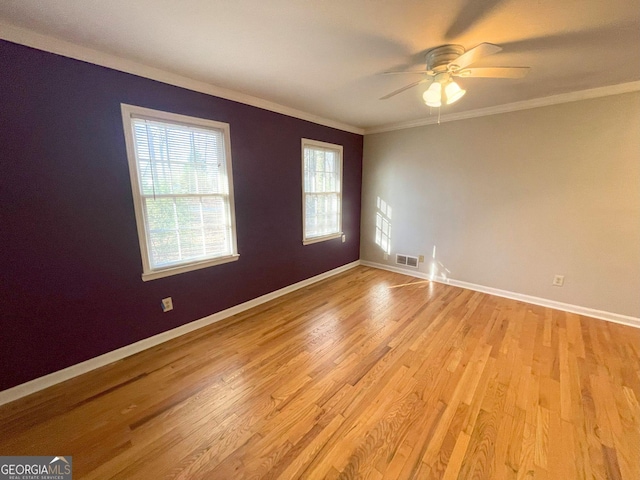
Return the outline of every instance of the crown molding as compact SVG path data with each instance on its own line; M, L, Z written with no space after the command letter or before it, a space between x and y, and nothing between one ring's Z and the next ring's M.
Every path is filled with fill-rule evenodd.
M0 39L105 67L172 85L226 99L329 127L348 132L363 135L364 129L322 117L250 95L217 86L131 60L35 32L31 30L6 23L0 21Z
M438 123L437 118L432 117L366 128L361 128L312 114L253 96L207 83L131 60L66 41L7 23L0 22L0 39L109 68L131 74L252 106L344 131L361 135L371 134L429 125ZM640 91L640 81L626 83L572 92L462 112L440 115L440 123L511 112L636 91Z
M640 91L640 80L626 83L607 86L561 94L484 108L451 114L440 115L440 123L498 114L554 105L559 104L631 92ZM438 119L433 117L384 125L365 129L365 135L429 125L438 123Z

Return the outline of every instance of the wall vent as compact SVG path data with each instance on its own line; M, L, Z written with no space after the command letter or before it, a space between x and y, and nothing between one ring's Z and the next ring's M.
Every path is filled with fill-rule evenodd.
M397 254L396 257L396 263L401 265L405 265L410 267L417 268L418 266L418 257L410 256L409 255Z

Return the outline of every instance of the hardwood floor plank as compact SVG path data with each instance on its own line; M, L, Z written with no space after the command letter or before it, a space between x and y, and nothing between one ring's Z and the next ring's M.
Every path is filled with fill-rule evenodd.
M640 473L640 330L367 267L356 268L12 403L0 407L0 455L43 455L60 451L73 455L74 479L319 479L323 478L420 479L611 479L636 480Z
M265 478L279 478L283 479L300 478L302 473L324 445L328 439L332 437L340 426L344 421L344 417L338 413L324 427L322 422L317 423L294 447L281 461Z

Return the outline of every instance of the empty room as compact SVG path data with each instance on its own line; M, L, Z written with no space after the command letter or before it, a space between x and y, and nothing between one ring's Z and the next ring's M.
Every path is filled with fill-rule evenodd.
M640 475L640 10L636 1L394 0L199 0L167 1L23 0L0 2L0 286L0 479L221 479L639 479Z

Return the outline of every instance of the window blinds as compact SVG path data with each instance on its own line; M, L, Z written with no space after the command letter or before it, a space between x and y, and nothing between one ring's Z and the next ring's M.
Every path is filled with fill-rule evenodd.
M134 117L132 123L135 150L150 265L152 270L169 267L233 254L229 201L229 185L225 155L224 132L219 130Z
M311 239L341 233L341 156L339 150L308 145L304 149L304 165L305 239Z

